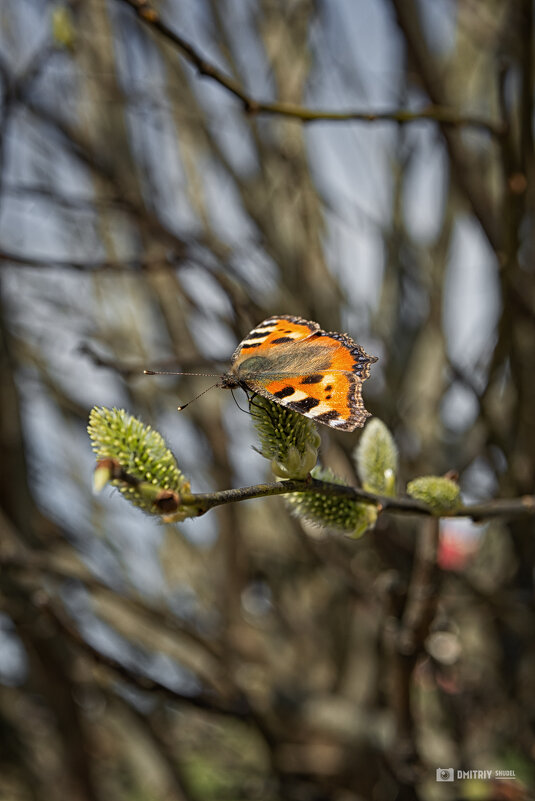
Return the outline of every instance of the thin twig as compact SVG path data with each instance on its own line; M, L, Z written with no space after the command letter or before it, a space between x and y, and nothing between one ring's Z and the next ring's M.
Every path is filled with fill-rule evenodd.
M297 492L303 493L312 492L329 496L342 497L360 502L376 505L380 511L385 511L431 517L434 513L426 504L408 497L391 497L374 494L357 487L335 484L310 477L306 479L294 479L208 493L182 496L182 504L195 506L201 514L220 505L256 498L282 495ZM519 498L494 500L485 503L462 506L450 511L444 512L440 517L467 517L476 522L498 517L524 516L535 515L535 496L524 496Z
M437 578L437 556L439 537L439 519L432 519L423 522L418 535L411 577L400 625L395 638L393 658L394 663L393 704L396 714L396 747L393 766L401 779L411 785L417 780L422 764L418 741L417 724L414 713L413 686L414 676L430 625L435 615L439 589Z
M90 573L79 563L72 570L54 561L49 554L25 550L18 553L0 553L0 571L20 572L27 577L36 577L41 586L45 578L58 581L76 581L81 583L97 597L102 594L125 606L131 612L148 621L154 629L177 638L181 638L205 651L208 658L217 661L221 660L221 651L216 641L203 637L194 625L189 625L170 610L151 605L130 593L121 592L109 586Z
M374 122L387 121L402 124L427 120L456 127L470 127L483 130L495 137L500 137L503 133L501 125L486 118L475 115L461 115L452 108L430 105L417 111L400 110L374 111L351 110L343 111L312 109L289 103L259 101L244 91L240 84L202 56L193 45L163 21L156 10L145 0L119 0L132 9L142 21L175 45L181 53L197 70L200 75L209 78L217 83L241 102L246 113L253 115L262 115L281 116L304 123L323 122Z
M481 172L473 168L473 158L463 142L451 126L443 125L442 131L449 153L452 171L456 178L458 185L468 201L494 253L499 254L503 245L503 237L501 227L501 220L492 202L491 195L482 181ZM444 105L449 106L446 85L438 61L427 44L420 20L419 7L415 0L390 0L407 47L424 88L433 105L437 104L440 109ZM493 132L500 143L505 139L508 128L504 121L499 125L493 125Z
M400 630L398 638L398 647L401 652L408 655L415 654L421 646L426 636L430 624L434 616L438 597L437 566L437 558L439 535L439 522L436 518L425 522L419 532L413 568Z
M155 693L170 701L180 702L201 709L244 719L248 719L250 712L248 702L244 696L225 699L209 691L201 691L195 694L184 693L142 673L138 672L137 668L127 666L118 660L104 653L93 646L86 640L67 616L52 599L47 597L40 600L42 610L47 613L50 618L61 632L71 643L88 656L96 663L113 672L117 676L135 686L140 690Z
M134 258L119 260L100 259L90 260L63 259L50 257L46 258L15 253L4 250L0 252L0 267L3 263L8 266L23 266L33 268L49 268L70 269L84 272L152 270L162 268L168 269L173 266L172 258L165 256L148 259Z

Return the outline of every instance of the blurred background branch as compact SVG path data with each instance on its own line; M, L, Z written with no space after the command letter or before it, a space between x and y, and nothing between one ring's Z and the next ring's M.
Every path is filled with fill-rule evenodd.
M535 542L532 507L515 514L535 492L535 290L533 266L533 6L528 0L367 0L361 2L160 0L149 5L128 0L4 0L0 13L0 798L27 800L327 801L451 799L452 785L435 781L437 767L515 771L512 781L463 782L453 786L455 797L528 799L534 783L535 729L533 637ZM194 491L205 496L269 481L250 420L226 394L213 390L179 415L175 410L207 386L202 377L146 378L143 368L221 372L241 338L261 320L279 312L317 320L325 330L346 331L379 360L364 390L366 407L388 425L400 452L399 494L413 477L455 472L472 518L381 514L374 530L355 540L306 524L274 497L224 506L176 526L160 525L113 493L91 494L93 459L85 433L92 406L124 407L163 433ZM351 454L360 435L324 432L321 462L353 487L358 485Z
M457 127L470 127L479 128L499 138L505 132L503 127L487 119L468 115L460 116L454 109L436 105L413 112L405 109L375 112L351 111L344 112L336 111L315 110L284 103L265 103L251 97L238 84L209 61L202 57L199 51L189 42L165 24L154 7L145 0L117 0L132 8L141 20L171 42L196 69L201 77L211 79L242 102L244 111L248 114L268 114L285 116L304 123L316 121L336 121L345 122L352 121L367 122L388 121L400 124L425 120L429 120Z

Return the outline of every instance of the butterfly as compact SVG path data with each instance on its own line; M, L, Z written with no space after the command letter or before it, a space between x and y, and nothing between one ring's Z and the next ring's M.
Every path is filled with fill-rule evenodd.
M223 376L219 386L231 389L240 387L250 394L257 394L302 414L315 421L339 430L350 431L363 426L370 414L364 407L361 391L362 383L369 377L370 365L378 359L369 355L346 334L323 331L318 323L295 316L281 315L268 318L255 327L238 346L231 358L230 370Z

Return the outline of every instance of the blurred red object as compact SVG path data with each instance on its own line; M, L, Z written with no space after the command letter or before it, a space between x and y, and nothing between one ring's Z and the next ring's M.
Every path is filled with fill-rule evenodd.
M479 544L479 533L474 536L474 525L468 521L447 521L442 522L437 560L441 569L459 571L465 569L477 551Z

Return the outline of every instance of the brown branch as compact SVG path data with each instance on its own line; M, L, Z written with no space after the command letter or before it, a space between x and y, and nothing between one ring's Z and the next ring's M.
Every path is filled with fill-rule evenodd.
M422 644L435 613L438 594L437 571L437 557L439 533L439 522L437 518L425 522L419 532L410 584L398 639L398 647L401 653L409 655L415 654Z
M86 260L51 258L42 258L35 256L20 254L4 250L0 250L0 266L20 266L43 269L52 268L69 269L82 272L125 271L167 269L174 266L171 258L165 257L158 257L150 259L143 259L137 258L120 260Z
M169 701L184 703L191 706L220 714L233 716L242 719L248 719L251 713L247 702L244 696L225 700L215 693L203 691L193 694L185 694L139 672L134 667L129 667L116 659L100 651L85 640L81 633L52 599L42 597L39 602L42 609L54 623L56 628L79 650L80 650L95 663L112 672L118 677L145 692L155 693Z
M226 360L228 356L219 359L214 358L210 360L202 357L175 357L151 363L151 370L147 369L146 363L139 362L128 364L111 357L107 357L101 354L89 343L85 342L80 344L77 350L82 355L86 357L97 367L112 370L126 379L133 377L137 377L154 372L165 371L176 371L177 376L182 375L177 371L195 371L200 374L209 370L213 372L217 369L217 365Z
M384 511L409 514L426 517L444 518L467 517L478 523L493 518L501 518L531 516L535 515L535 496L523 496L518 498L493 500L485 503L460 506L455 509L437 513L424 503L407 496L393 497L375 494L357 487L328 482L309 476L305 479L293 479L207 493L181 493L165 491L174 496L178 510L182 513L187 513L190 506L189 516L194 517L199 516L219 506L246 500L297 493L316 493L331 497L339 497L376 506L380 512ZM97 465L108 467L108 462L113 464L115 474L110 477L132 487L142 487L146 483L128 473L115 460L107 459ZM157 485L147 484L152 495L158 491Z
M356 487L331 483L310 477L306 479L290 479L273 484L269 483L234 489L225 490L209 493L191 495L191 503L202 509L203 513L214 507L229 503L256 498L288 494L296 492L314 492L333 497L343 497L349 499L379 506L381 510L418 514L427 516L432 514L431 510L423 503L409 498L395 498L377 495ZM183 498L183 503L190 503L190 498Z
M59 52L55 45L46 44L43 48L35 53L20 74L14 75L3 58L0 59L0 74L2 78L3 88L0 104L0 192L3 196L5 173L4 167L5 157L5 145L7 133L9 129L9 121L17 99L23 91L29 91L33 83L40 75L52 56Z
M168 795L168 801L173 801L173 796L176 801L201 801L205 796L196 789L195 782L191 780L185 759L177 751L177 744L174 738L169 737L161 720L161 709L141 712L135 704L116 695L114 701L123 704L136 721L153 746L159 757L164 763L173 786L173 795Z
M430 105L417 111L393 110L373 112L358 110L341 111L312 109L289 103L277 102L263 102L246 93L240 84L202 56L196 48L163 21L156 10L145 0L119 0L134 10L138 17L152 29L158 32L180 50L181 54L195 67L200 75L214 81L240 101L247 114L279 116L305 123L322 122L378 122L385 121L403 124L428 120L453 127L470 127L482 130L497 138L504 133L501 125L489 119L475 115L461 115L452 108L436 105Z
M396 748L394 756L394 767L399 778L409 785L415 784L422 762L419 750L415 716L413 710L413 691L414 672L418 663L430 625L435 615L439 592L437 560L439 533L439 519L432 519L424 522L419 532L410 582L399 629L394 639L393 663L394 667L393 698L393 705L396 715Z
M449 126L443 125L442 131L451 160L452 170L459 188L469 203L488 241L495 253L499 254L503 245L503 238L500 221L496 211L491 202L489 193L482 181L480 171L472 169L470 155L456 131ZM427 44L425 35L421 25L418 5L412 0L390 0L398 23L425 90L433 104L449 107L449 103L444 82L436 61ZM504 124L494 126L494 133L501 141L506 135L508 127Z
M138 614L140 618L148 621L152 627L172 636L182 638L203 650L210 659L220 661L222 657L221 650L217 643L202 636L194 625L189 625L166 608L159 608L129 593L119 592L91 574L80 563L72 570L55 562L51 554L19 549L15 554L12 550L0 553L0 570L23 574L27 578L35 579L42 587L44 578L57 581L79 581L97 597L100 593L125 605L129 611Z
M520 5L520 9L516 9L519 17L518 29L522 34L522 39L520 55L520 62L522 79L520 98L520 148L519 157L520 167L524 175L531 177L532 169L532 158L534 150L533 123L534 89L535 83L534 68L535 58L533 38L534 12L531 0L524 0Z
M9 196L20 197L28 196L41 198L48 203L53 203L69 211L86 211L95 213L101 209L114 208L128 212L128 205L122 197L112 196L102 198L89 196L83 196L79 194L60 192L44 183L7 183L3 184L3 192Z
M203 494L193 494L182 499L184 504L191 503L202 510L201 514L219 505L256 498L288 494L294 492L315 492L334 497L341 497L378 506L381 511L385 511L431 517L434 513L427 505L409 497L391 497L374 494L357 487L335 484L310 477L306 479L292 479L273 484L262 484L248 487ZM476 522L498 517L530 516L535 514L535 496L524 496L519 498L495 500L480 504L467 505L444 513L441 517L467 517Z
M130 197L127 190L123 185L112 161L108 160L95 150L90 142L79 129L67 124L58 117L49 109L39 105L23 92L19 92L16 97L24 105L25 109L45 126L59 136L71 153L83 164L102 178L113 187L115 196L121 197L122 208L151 235L155 236L171 250L177 262L186 256L187 243L176 233L169 228L153 213Z

